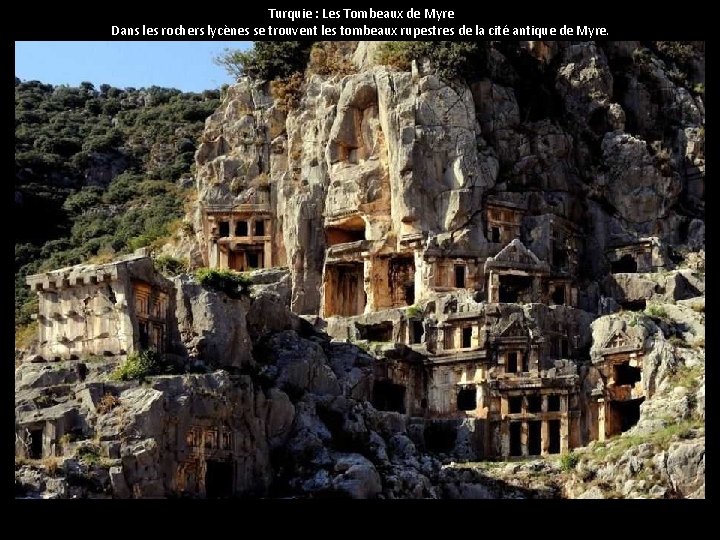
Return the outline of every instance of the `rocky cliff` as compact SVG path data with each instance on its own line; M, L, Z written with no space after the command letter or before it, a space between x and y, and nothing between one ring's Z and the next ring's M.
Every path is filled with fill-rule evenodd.
M407 71L379 64L379 42L350 42L333 49L344 69L334 73L324 55L314 55L298 84L245 78L229 88L219 109L208 119L196 154L198 199L166 253L188 257L195 266L233 267L231 249L244 246L248 231L220 233L217 215L233 211L272 217L262 229L263 258L279 269L254 272L249 293L236 298L202 286L191 275L174 278L172 353L186 374L157 376L145 384L108 381L108 374L123 358L85 361L81 377L76 360L21 364L16 373L16 424L61 420L74 429L48 458L16 461L16 488L27 496L159 497L186 493L227 495L223 478L232 476L234 494L279 497L421 498L704 497L704 49L701 43L579 42L490 42L481 75L472 80L443 80L430 61L415 60ZM379 404L375 385L398 365L411 367L439 354L432 345L442 327L446 350L491 348L515 324L533 341L539 334L561 339L552 360L531 357L532 368L545 379L563 377L578 389L565 407L578 411L562 457L497 462L477 459L476 440L496 437L464 416L453 427L452 444L442 444L445 423L429 424L402 405L394 412ZM642 357L637 382L625 399L640 400L638 417L619 434L598 442L596 400L614 384L604 365L614 338L633 341L631 366ZM453 346L446 330L465 313L476 314L480 329L458 334L463 347ZM530 271L536 280L524 290L494 278ZM407 340L418 311L424 322L422 338ZM421 408L418 387L403 398ZM244 239L222 245L225 235Z

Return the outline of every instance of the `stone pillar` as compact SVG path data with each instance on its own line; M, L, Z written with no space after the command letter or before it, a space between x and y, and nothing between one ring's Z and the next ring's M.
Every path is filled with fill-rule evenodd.
M488 277L488 303L499 303L499 275L491 270Z
M501 423L501 431L500 435L501 439L501 457L505 458L509 457L510 453L510 441L509 426L510 422L507 420L503 420ZM504 409L507 409L506 405Z
M218 243L218 251L219 249L218 258L218 269L229 269L229 255L230 245L227 245L227 251L220 248Z
M532 302L542 303L541 292L541 279L539 275L535 275L533 278L532 291Z
M530 355L529 356L528 367L531 372L535 372L539 371L539 351L537 346L531 346L529 350L526 354Z
M597 401L598 406L598 441L605 441L606 437L606 403L604 399L601 399Z
M560 449L561 453L566 453L569 449L569 422L568 415L564 414L561 419Z
M549 454L550 443L549 430L549 420L543 420L541 427L541 455L545 456ZM544 402L544 407L546 404L546 399Z
M525 457L529 456L528 440L529 438L529 426L528 422L523 421L521 424L521 456Z
M572 413L571 411L570 416L569 428L570 432L570 441L569 445L571 450L582 445L580 423L580 417L578 413Z
M274 263L273 260L273 256L272 241L264 241L264 268L272 268Z
M219 245L215 242L211 241L208 251L208 266L211 268L218 268L219 264Z
M414 295L417 303L426 296L426 291L425 287L427 282L428 287L432 287L428 279L426 283L425 278L428 274L423 256L420 250L416 249L414 252L415 271L414 280Z

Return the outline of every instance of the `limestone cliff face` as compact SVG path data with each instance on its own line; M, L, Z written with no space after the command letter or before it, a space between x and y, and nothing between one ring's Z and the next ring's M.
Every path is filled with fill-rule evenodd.
M584 276L593 281L609 270L604 250L648 236L657 237L665 247L692 242L687 233L689 221L702 211L704 112L703 97L684 88L703 81L699 68L685 87L673 81L670 65L657 57L638 55L639 43L527 42L492 47L487 77L469 84L440 80L428 66L415 66L412 72L398 72L374 64L377 43L359 42L353 56L360 72L346 76L306 75L296 107L288 108L270 95L269 84L245 79L229 89L221 107L208 121L197 155L199 201L208 205L252 203L260 186L268 183L277 226L273 230L274 265L290 267L292 274L292 307L296 313L315 314L321 311L322 275L329 226L345 227L348 215L362 220L370 255L407 252L402 240L424 233L426 244L450 252L466 250L489 254L482 203L489 195L526 206L533 215L555 214L578 224L585 234ZM366 286L368 309L383 307L372 299L378 288ZM196 230L203 231L200 209L195 217ZM197 235L201 247L207 244L207 235ZM417 272L432 272L417 261ZM366 284L372 283L373 275L365 275Z
M298 90L246 78L229 88L220 108L209 118L196 155L198 199L189 218L196 233L173 247L197 266L264 270L250 274L249 294L227 296L186 275L173 278L167 349L183 373L152 378L148 384L107 380L123 357L29 359L16 370L16 454L30 458L16 463L17 492L44 497L103 496L128 497L253 495L291 497L416 498L653 498L704 497L705 338L704 303L704 123L702 47L685 60L685 80L669 57L649 52L636 42L492 42L484 77L466 82L441 80L428 64L413 64L411 72L396 71L375 62L379 42L344 43L339 49L357 68L349 75L320 75L310 65ZM494 467L455 460L538 456Z

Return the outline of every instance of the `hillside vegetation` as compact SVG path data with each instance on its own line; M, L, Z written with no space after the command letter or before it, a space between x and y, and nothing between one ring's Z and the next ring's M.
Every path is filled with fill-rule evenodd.
M196 141L202 131L205 119L219 106L221 92L186 93L169 88L121 89L105 85L96 88L90 83L83 83L78 87L54 86L36 81L22 81L15 79L15 211L21 219L15 232L15 307L16 325L27 324L35 299L24 286L24 276L40 271L95 260L102 260L157 242L178 226L193 164Z

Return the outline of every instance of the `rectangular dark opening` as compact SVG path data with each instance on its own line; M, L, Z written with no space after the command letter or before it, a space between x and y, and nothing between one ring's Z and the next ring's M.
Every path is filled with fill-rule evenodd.
M477 408L477 404L476 395L477 394L475 386L464 388L458 392L457 401L457 407L459 411L473 411Z
M627 300L619 302L620 307L624 310L629 311L643 311L647 308L647 303L645 299L638 300Z
M471 348L472 346L472 327L462 328L462 348Z
M41 459L43 456L43 429L31 429L30 432L30 446L28 450L30 459Z
M421 344L424 336L424 327L422 321L416 320L412 320L411 337L411 344Z
M448 453L454 450L457 439L457 427L455 422L438 421L428 423L424 430L424 437L425 447L427 451L435 453Z
M532 278L528 276L505 275L500 277L500 288L499 293L500 299L500 303L530 303L532 300Z
M373 325L365 325L357 324L356 326L360 335L360 339L375 342L389 342L393 341L393 323L390 321Z
M629 362L622 362L624 363L615 364L614 369L614 376L615 384L619 386L628 385L633 385L641 381L641 370L637 367L633 367L629 365Z
M140 320L138 324L139 330L139 344L141 349L145 350L149 349L150 345L150 326L148 321Z
M611 273L637 273L637 263L634 257L630 254L626 254L616 261L611 263Z
M560 441L561 441L561 420L551 420L548 422L549 426L549 454L559 454L561 447Z
M516 373L518 365L518 352L510 352L507 356L507 360L506 373Z
M408 283L404 285L405 301L406 305L413 305L415 302L415 287L414 283Z
M517 457L522 455L521 442L521 438L522 422L511 422L509 430L510 432L510 457Z
M222 461L208 460L206 464L205 486L206 498L211 499L228 498L232 497L234 490L234 469L232 461Z
M258 220L256 221L255 222L255 236L264 236L266 235L265 222L264 220Z
M528 354L524 353L526 354L522 354L521 363L522 363L522 367L521 371L525 373L529 372L529 359Z
M553 246L553 261L554 265L558 270L565 271L568 269L568 260L567 253L563 249Z
M640 416L640 406L644 400L644 398L620 402L611 402L611 407L616 420L615 425L619 427L621 432L626 432L638 423Z
M560 339L560 350L561 358L565 359L569 357L569 344L567 339Z
M246 255L247 261L247 265L249 269L256 269L260 268L260 254L257 252L247 252Z
M499 227L491 227L490 232L490 242L495 243L500 243L501 239L501 232Z
M230 223L227 221L221 221L218 226L219 236L222 238L226 238L230 236Z
M248 222L246 221L237 221L235 228L235 237L248 237L249 233Z
M466 266L455 265L455 288L466 288Z
M556 394L548 395L548 412L560 412L561 406L561 402L560 395Z
M533 413L540 413L542 408L542 395L530 395L527 397L528 401L528 412Z
M528 424L528 447L529 455L533 456L537 456L541 455L541 431L542 421L530 421Z
M522 396L514 396L508 398L509 408L509 414L517 414L521 413L522 409Z
M565 296L565 286L556 287L551 297L552 303L556 305L563 305L566 303Z
M373 399L372 404L377 410L405 413L405 396L406 388L402 385L395 384L389 381L378 381L374 384L373 391Z

